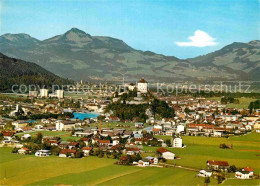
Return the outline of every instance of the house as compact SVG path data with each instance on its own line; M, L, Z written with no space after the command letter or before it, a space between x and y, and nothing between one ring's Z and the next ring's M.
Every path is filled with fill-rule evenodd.
M84 142L86 146L89 146L90 139L88 138L82 137L84 138L79 139Z
M148 85L147 81L143 78L142 79L141 78L137 84L137 91L141 93L147 93L148 91Z
M21 141L22 140L30 139L31 137L31 135L29 134L25 134L21 137Z
M120 120L120 118L115 116L109 116L109 117L104 119L108 122L119 122Z
M40 157L47 157L51 155L50 150L38 150L37 152L36 150L35 156Z
M140 166L145 167L150 165L150 162L148 160L144 159L145 160L139 160L138 162L138 166Z
M158 135L161 134L162 130L161 128L153 128L152 131L154 135Z
M171 152L164 148L160 148L156 150L157 152L157 153L161 154L162 157L168 160L173 160L175 158L175 154Z
M107 147L111 145L110 141L108 140L100 140L98 141L100 146L103 147Z
M140 149L137 147L126 147L125 152L125 154L130 155L132 155L140 153Z
M74 157L76 152L76 150L74 149L62 149L59 154L59 157Z
M260 133L260 123L255 123L254 126L254 130L257 132L255 133Z
M128 90L132 91L136 88L136 84L132 83L131 82L128 86Z
M229 167L229 165L227 161L222 161L208 160L207 162L207 166L212 169L215 170L223 170L227 171L227 170Z
M51 139L46 142L52 146L58 146L60 142L60 140L58 139Z
M150 162L150 164L158 164L158 158L153 157L149 156L144 158Z
M70 149L76 148L80 145L79 144L78 142L70 142L68 145L69 150Z
M13 136L14 136L14 132L8 131L10 132L6 131L2 131L3 137L5 142L6 141L11 141Z
M92 147L83 147L82 150L84 154L84 156L89 156L90 153L92 149Z
M177 128L176 132L179 133L186 131L184 130L184 126L182 125L178 125Z
M173 137L173 147L176 148L182 148L183 146L182 142L182 138L180 137Z
M60 121L56 121L56 130L61 131L68 131L73 129L74 127L75 129L76 123L74 121L66 120L58 120Z
M29 149L25 147L22 147L22 148L18 150L18 154L25 154L29 153Z
M27 126L28 124L29 123L24 120L17 120L19 121L14 121L13 120L12 125L16 127L14 128L22 128Z
M212 175L212 171L206 170L200 170L198 174L197 175L197 176L204 177L210 177Z
M239 179L250 179L252 178L254 174L253 172L254 172L252 168L248 167L243 168L241 171L239 171L235 172L235 177Z
M143 128L144 127L144 123L138 122L136 122L135 125L136 128Z

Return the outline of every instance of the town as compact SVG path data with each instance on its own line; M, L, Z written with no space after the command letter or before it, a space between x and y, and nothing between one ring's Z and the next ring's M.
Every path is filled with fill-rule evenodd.
M244 156L243 152L249 152L258 154L259 142L253 141L251 147L247 142L240 144L236 138L241 139L251 136L259 139L260 127L260 109L254 108L243 108L227 107L228 104L240 103L238 99L232 97L224 96L220 100L205 97L186 94L181 96L167 95L150 90L148 82L143 78L135 83L127 83L111 93L99 91L91 94L80 95L71 93L67 95L64 90L57 90L50 95L48 89L43 89L39 91L30 91L27 95L19 96L4 94L0 94L0 105L1 147L9 149L9 153L18 156L53 157L62 158L87 158L95 156L104 160L114 158L116 166L154 167L159 169L168 168L177 168L191 171L193 176L202 177L205 184L212 182L223 183L228 179L253 180L259 179L259 165L242 161L237 164L233 161L229 162L222 157L218 159L216 154L210 152L212 145L216 147L215 153L228 154L239 146L241 155ZM202 159L198 160L199 165L189 164L190 161L197 161L193 156L187 156L193 152L206 157L204 153L215 159ZM195 147L205 148L205 151L197 152ZM79 84L83 84L82 80Z

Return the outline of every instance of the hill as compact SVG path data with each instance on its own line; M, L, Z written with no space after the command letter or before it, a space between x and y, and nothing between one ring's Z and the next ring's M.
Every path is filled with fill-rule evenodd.
M35 63L27 62L17 59L8 57L0 53L0 91L6 91L11 90L13 84L14 85L20 85L22 84L27 85L31 85L36 84L40 86L49 86L57 84L61 85L62 84L68 84L71 82L68 80L63 79L44 69Z
M253 40L255 41L251 41L248 43L243 43L235 42L231 44L226 46L219 50L203 56L199 56L195 58L189 59L188 60L194 65L199 68L200 67L208 66L218 68L227 69L230 73L235 72L240 75L243 76L243 79L256 80L260 80L260 41L258 40Z
M70 78L76 80L101 80L118 81L122 79L122 74L125 74L126 79L132 81L144 77L149 81L159 81L172 82L178 80L252 80L260 79L258 74L259 66L259 44L257 40L251 43L245 43L237 44L234 50L228 46L220 50L210 54L191 59L183 60L177 58L173 56L166 56L148 51L142 51L134 49L121 40L109 37L99 36L92 36L77 28L73 28L63 34L41 41L25 34L5 34L0 37L0 51L7 55L28 61L32 61L45 68L53 73L66 78Z

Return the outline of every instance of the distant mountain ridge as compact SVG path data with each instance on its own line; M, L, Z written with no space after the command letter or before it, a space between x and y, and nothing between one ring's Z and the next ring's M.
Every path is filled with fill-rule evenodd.
M77 28L73 28L65 33L42 41L36 39L26 34L5 34L0 37L0 52L10 56L33 62L60 76L77 80L98 80L121 81L123 73L128 81L144 77L149 81L159 82L158 81L172 82L178 80L194 80L260 80L259 74L260 56L259 41L257 40L246 43L234 43L214 52L201 56L184 60L171 56L166 56L152 52L136 50L129 46L121 40L110 37L98 36L92 36Z
M65 85L70 83L72 82L61 78L46 70L34 63L26 62L22 60L17 59L8 57L0 53L0 91L10 91L12 87L12 85L33 85L46 86L44 87L55 85Z

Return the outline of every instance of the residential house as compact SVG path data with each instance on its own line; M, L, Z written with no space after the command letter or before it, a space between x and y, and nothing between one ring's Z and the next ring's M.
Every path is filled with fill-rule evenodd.
M197 175L197 176L204 177L208 177L212 176L212 171L206 170L200 170L198 174Z
M138 122L136 122L135 125L136 128L143 128L144 127L144 123Z
M229 165L227 161L222 161L208 160L207 162L207 166L212 169L215 170L222 170L227 171L227 170L229 167Z
M243 168L241 171L237 171L235 174L235 177L239 179L251 179L253 177L254 173L252 172L254 172L252 168L248 167Z
M92 147L83 147L82 149L84 156L89 156L90 153L92 149Z
M173 144L172 144L174 148L182 148L183 146L182 142L182 138L180 136L178 137L173 137Z
M29 153L29 149L25 147L22 147L22 148L18 150L18 154L25 154Z
M29 134L23 134L25 135L21 136L21 140L24 140L32 138L31 137L31 135Z
M65 120L58 120L60 121L56 121L56 130L61 131L68 131L73 129L73 127L74 129L76 125L75 121Z
M69 150L70 149L73 149L79 147L79 143L77 142L70 142L68 145Z
M132 155L140 153L140 149L137 147L126 147L125 152L125 154L130 155Z
M59 154L59 157L74 157L76 152L76 150L74 149L62 149Z
M235 173L235 177L239 179L251 179L254 175L254 170L250 167L246 167L244 168L240 171L238 171Z
M109 140L100 140L98 141L99 145L99 146L103 147L107 147L111 146L111 144Z
M156 150L159 154L161 154L162 157L168 160L173 160L175 158L175 154L171 152L164 148L160 148Z
M36 150L35 156L40 157L47 157L51 155L50 150L38 150L37 152Z
M16 127L14 128L22 128L27 126L28 124L29 123L24 120L17 120L19 121L14 121L13 120L12 125Z

